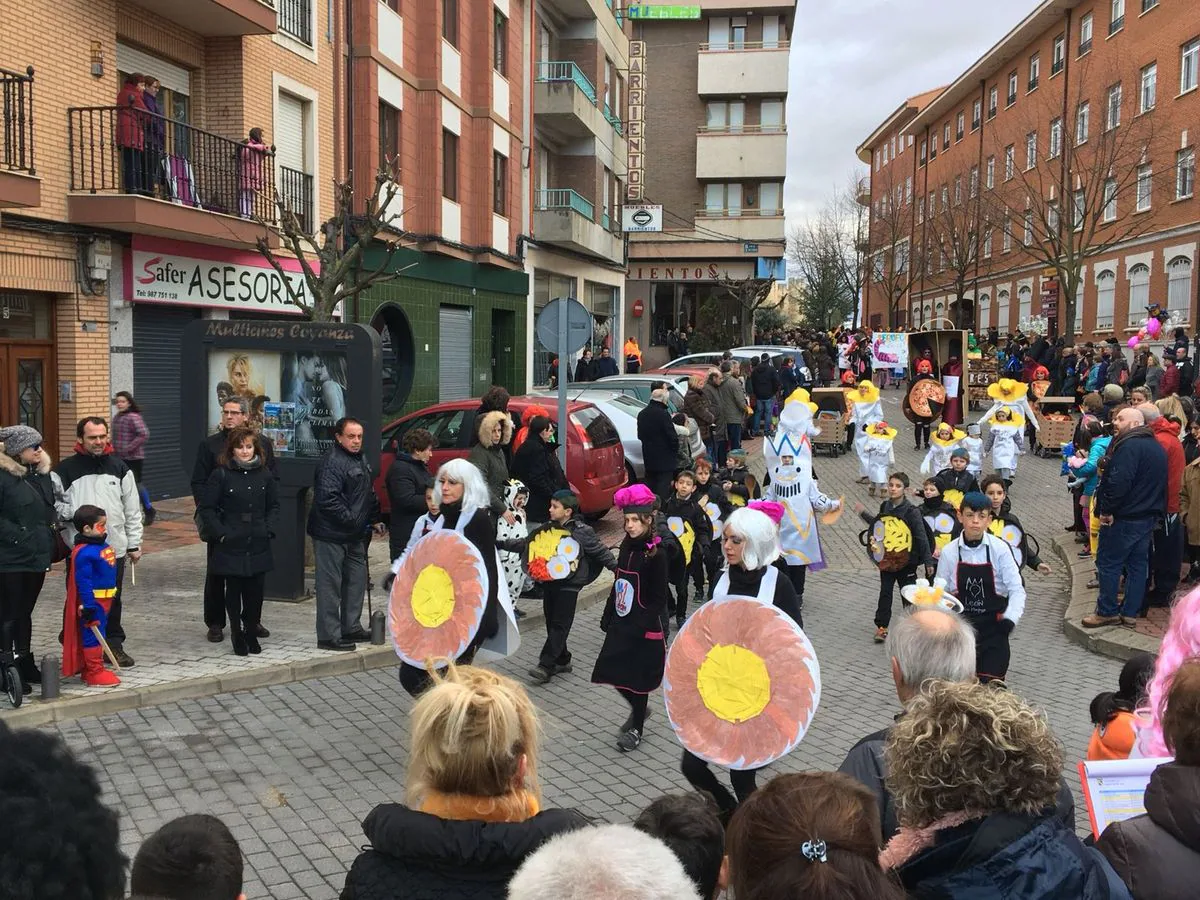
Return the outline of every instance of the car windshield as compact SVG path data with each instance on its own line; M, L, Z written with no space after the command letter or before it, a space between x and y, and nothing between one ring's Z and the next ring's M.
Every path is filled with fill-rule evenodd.
M595 406L585 406L571 413L571 417L585 432L593 447L604 447L619 443L619 436L615 427L607 416Z

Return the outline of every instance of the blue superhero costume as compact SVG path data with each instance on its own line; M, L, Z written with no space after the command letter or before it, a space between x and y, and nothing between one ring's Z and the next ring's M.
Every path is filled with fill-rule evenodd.
M66 599L64 607L62 674L68 677L83 672L85 683L107 683L116 677L104 671L102 647L89 626L98 625L101 634L106 636L107 617L117 590L116 556L103 535L83 535L76 535L75 544L69 563Z

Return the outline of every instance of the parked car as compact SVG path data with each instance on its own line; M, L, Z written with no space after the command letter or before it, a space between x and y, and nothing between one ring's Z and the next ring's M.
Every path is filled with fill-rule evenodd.
M673 414L682 410L684 398L688 385L688 375L680 376L674 373L664 375L638 374L606 376L584 386L589 389L593 387L621 393L635 397L645 403L649 402L651 394L651 385L660 381L667 381L669 394L668 406Z
M618 432L613 423L596 404L583 400L571 400L568 406L569 426L566 430L568 468L567 473L572 489L580 496L580 511L589 519L598 519L611 509L615 492L626 484L625 455ZM433 473L449 459L467 457L475 429L479 399L466 399L435 404L392 421L382 429L382 450L380 468L374 483L376 494L385 513L391 510L386 490L386 475L405 434L412 428L428 429L437 441L429 467ZM508 409L524 422L529 405L538 405L546 408L560 438L564 431L558 426L558 406L547 396L519 396L511 398Z
M690 354L671 360L652 372L671 372L675 369L701 367L705 369L719 367L723 356L722 352ZM751 361L751 353L740 353L733 351L733 359L745 365Z
M576 394L576 399L594 404L612 423L620 437L629 483L643 480L645 475L643 454L637 431L637 416L648 403L633 396L600 388L598 381L595 388L586 388ZM543 396L547 403L553 403L555 395L548 393Z

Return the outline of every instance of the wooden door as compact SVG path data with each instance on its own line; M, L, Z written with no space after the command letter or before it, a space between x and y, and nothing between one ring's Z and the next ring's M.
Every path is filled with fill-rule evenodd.
M0 425L24 424L36 428L41 434L51 456L57 460L59 453L58 438L56 380L53 346L38 344L0 343Z

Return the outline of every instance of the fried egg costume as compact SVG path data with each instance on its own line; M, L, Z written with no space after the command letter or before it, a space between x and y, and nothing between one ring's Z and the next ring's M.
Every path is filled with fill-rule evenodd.
M989 397L993 399L994 403L981 418L985 431L988 423L992 420L994 413L1005 406L1013 413L1018 414L1031 423L1036 431L1040 427L1028 398L1029 386L1025 383L1014 379L1002 378L989 386L987 392Z
M1012 412L1010 418L1005 422L998 421L993 417L986 422L987 434L985 441L985 450L991 451L993 468L998 473L1012 474L1016 471L1018 457L1024 453L1023 439L1025 427L1025 419L1020 413Z
M869 463L865 448L868 440L866 428L884 419L879 389L870 381L864 379L855 388L846 390L847 400L851 407L851 416L850 421L854 427L854 435L853 446L859 458L859 478L870 476L868 469Z
M812 455L811 438L820 432L812 422L817 406L810 402L808 392L801 388L793 392L785 401L776 433L764 446L764 455L771 482L763 498L784 505L785 513L780 525L780 540L783 560L790 566L812 566L815 572L825 567L818 532L817 513L839 509L839 501L823 495L812 476ZM879 406L876 389L875 407Z
M934 475L950 466L950 459L954 450L959 448L966 437L966 433L943 422L930 437L930 447L921 465L920 470L924 475Z
M866 433L867 439L864 444L864 450L867 460L868 474L871 484L878 486L887 484L890 465L894 464L894 440L898 432L882 421L871 426Z

